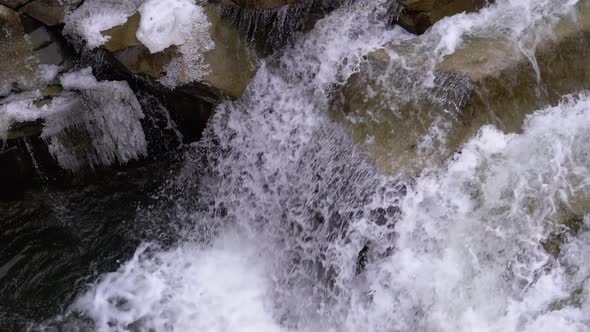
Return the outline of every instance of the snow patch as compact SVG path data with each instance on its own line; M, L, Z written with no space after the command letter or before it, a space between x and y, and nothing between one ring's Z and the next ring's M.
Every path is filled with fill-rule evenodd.
M148 0L138 9L141 16L140 25L136 35L138 39L149 49L151 53L156 53L162 51L172 45L183 45L190 37L193 27L194 18L199 17L204 15L202 8L197 6L192 0Z
M109 40L111 36L104 36L101 32L122 24L126 22L128 17L134 14L143 1L141 0L127 0L123 1L117 0L86 0L80 7L66 15L64 33L72 37L79 42L85 42L88 49L93 49L103 44Z
M141 16L140 25L136 35L139 40L153 53L160 52L173 45L178 46L179 56L175 58L166 65L165 70L167 74L159 81L165 85L171 87L203 79L208 72L208 66L205 62L205 54L216 47L209 34L210 23L203 7L196 5L192 0L147 0L139 9Z

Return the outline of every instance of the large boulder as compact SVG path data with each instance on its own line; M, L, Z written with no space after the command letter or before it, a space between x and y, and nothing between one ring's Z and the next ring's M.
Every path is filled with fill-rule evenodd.
M530 53L523 52L522 46L509 39L494 37L472 37L465 40L462 46L436 63L432 73L408 69L408 63L414 58L420 58L414 47L422 42L420 38L373 52L359 73L351 77L346 85L335 93L332 116L349 128L354 139L367 149L381 168L387 172L416 174L426 167L437 165L456 151L485 124L492 124L507 132L519 131L526 116L533 111L558 102L562 95L590 88L590 62L586 61L590 50L590 4L580 3L577 8L577 18L563 17L554 28L551 37L542 39ZM423 83L430 73L432 81L425 87Z
M238 30L222 21L219 13L214 6L210 5L204 9L207 23L201 27L205 30L194 35L204 35L207 40L202 39L194 41L194 47L181 45L172 45L161 50L151 49L138 38L142 20L140 11L135 13L127 18L123 24L113 27L102 32L107 40L103 47L114 55L130 72L137 74L145 74L150 78L158 80L165 85L171 88L191 83L198 82L220 92L220 94L234 98L240 97L256 70L256 60L253 51L249 50L247 43L240 40Z

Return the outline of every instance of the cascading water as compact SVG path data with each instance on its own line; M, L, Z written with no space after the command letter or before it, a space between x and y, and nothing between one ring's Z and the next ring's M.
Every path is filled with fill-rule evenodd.
M387 44L416 43L400 28L388 29L381 19L389 7L385 0L355 1L318 22L314 29L298 39L274 61L264 62L242 98L220 104L202 139L188 154L168 199L176 201L169 216L176 218L178 241L164 249L153 243L143 243L132 258L116 271L104 275L76 299L65 314L39 327L49 329L56 324L85 324L99 331L551 331L590 331L590 267L585 258L590 256L590 217L586 216L590 194L590 156L584 146L590 137L590 95L584 91L563 98L559 105L542 109L527 117L523 131L509 135L487 125L439 169L428 169L415 179L384 175L364 152L353 143L346 130L331 120L328 112L334 86L343 84L358 70L366 54ZM463 34L482 36L499 27L517 43L551 30L553 20L569 19L578 1L500 0L480 13L451 18L461 32L440 33L451 24L444 20L419 40L422 51L430 46L428 61L438 61L461 44ZM531 16L517 21L513 10L524 9ZM431 75L434 67L431 62L418 65ZM415 84L430 85L429 74ZM419 61L418 53L405 58Z

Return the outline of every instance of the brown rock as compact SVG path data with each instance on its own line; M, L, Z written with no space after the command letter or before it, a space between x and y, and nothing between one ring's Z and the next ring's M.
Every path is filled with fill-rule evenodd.
M250 50L245 42L240 39L238 30L234 27L223 22L217 11L210 6L207 11L209 22L211 23L210 32L211 37L215 43L215 48L209 52L205 54L205 61L209 66L209 72L203 80L220 90L226 95L237 98L241 96L249 82L256 72L254 52Z
M58 0L34 0L19 9L20 12L34 18L48 26L54 26L59 24L63 24L65 14L66 6L60 4Z
M557 25L553 39L543 40L537 47L535 57L539 72L515 45L508 41L490 38L471 38L464 43L462 48L445 58L435 68L434 88L424 91L414 86L422 79L393 63L386 49L370 54L368 63L359 74L351 76L347 84L335 96L333 118L346 126L355 140L365 148L383 170L394 173L418 174L424 167L435 166L445 160L480 129L483 125L492 124L506 132L516 132L520 130L527 114L536 110L558 102L563 95L590 88L590 62L586 61L590 50L590 4L580 4L577 23L566 18ZM439 141L432 127L444 128L446 137ZM405 49L396 49L398 54L403 53Z
M463 12L473 12L482 8L488 4L491 0L396 0L404 6L404 10L397 23L410 32L418 34L422 34L430 27L445 17L454 15Z
M32 56L32 47L23 29L18 13L4 6L0 6L0 24L4 33L0 33L0 49L2 53L2 57L0 57L0 96L7 94L13 89L21 89L26 87L28 83L36 79L37 66L38 62L36 58Z
M254 53L249 50L249 45L241 40L237 28L222 21L219 13L213 6L209 6L206 11L210 23L209 34L215 44L215 48L203 54L204 64L207 68L207 73L199 82L221 92L224 95L236 98L242 95L244 90L256 71ZM112 38L103 47L114 53L115 57L132 73L145 74L157 79L162 78L165 74L166 66L174 59L183 58L175 45L161 52L152 54L136 37L140 21L140 14L134 14L123 24L102 32ZM191 59L184 59L180 61L191 61Z
M136 38L136 33L139 27L140 19L139 13L137 13L128 18L128 19L123 25L116 26L101 33L106 36L110 36L110 39L103 45L108 51L115 52L129 47L140 46L142 45L140 41Z
M114 54L116 59L120 61L130 72L137 74L146 74L156 79L160 78L165 74L164 69L165 65L169 63L173 58L177 56L175 48L170 48L162 52L151 54L146 46L141 45L139 46L133 46L122 49L118 51Z

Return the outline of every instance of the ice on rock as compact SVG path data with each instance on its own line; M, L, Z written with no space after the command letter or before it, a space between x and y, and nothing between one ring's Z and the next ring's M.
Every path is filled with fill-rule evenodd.
M140 120L145 116L135 95L126 82L118 81L97 81L89 67L78 71L65 74L60 77L60 83L67 90L40 108L33 103L35 98L16 99L0 106L0 139L6 139L11 126L16 123L41 119L45 122L41 136L47 142L50 152L58 162L62 168L75 172L85 168L93 169L95 166L110 165L116 162L122 164L147 154L147 144Z
M208 74L208 66L205 61L205 54L216 47L210 36L209 29L211 25L207 18L204 8L189 0L148 0L140 8L141 19L139 28L136 35L139 40L153 53L159 52L173 45L178 46L179 55L166 65L165 70L167 74L159 81L165 85L171 87L202 79Z
M0 106L0 140L6 140L8 136L9 130L12 124L20 122L34 121L36 119L40 117L40 110L36 108L32 105L32 100L16 100Z
M141 0L86 0L79 8L66 15L64 33L73 37L81 42L85 42L88 48L93 49L103 44L109 40L111 36L104 36L101 32L126 22L128 17L134 14L143 1Z
M91 68L86 68L79 71L65 74L59 79L64 89L80 91L75 98L79 111L71 118L53 117L46 120L46 124L42 136L47 137L49 142L49 150L63 168L73 171L77 171L85 167L91 168L102 165L110 165L116 162L123 163L147 155L147 143L140 121L144 116L140 105L135 95L126 82L118 81L97 81L92 74ZM61 130L61 128L68 128L83 129L81 134L78 130Z
M129 17L138 12L140 16L140 23L136 35L137 39L153 53L161 52L172 46L176 45L179 55L167 64L165 68L167 75L161 78L161 83L167 86L172 87L198 80L203 80L208 72L208 66L205 60L205 54L216 46L210 36L210 26L205 9L192 0L130 0L126 1L106 0L87 0L78 8L66 16L64 32L91 50L107 42L112 37L101 34L106 30L125 23Z
M136 35L138 39L149 49L151 53L156 53L162 51L172 45L183 45L190 37L193 25L193 18L204 15L201 7L196 6L194 2L190 0L148 0L138 9L141 16L140 26Z

